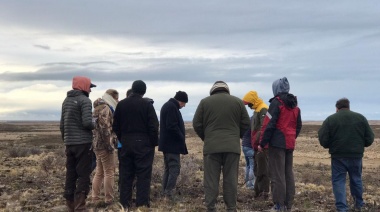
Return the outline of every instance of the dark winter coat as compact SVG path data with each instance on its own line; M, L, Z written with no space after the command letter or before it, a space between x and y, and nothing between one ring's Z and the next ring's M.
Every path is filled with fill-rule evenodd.
M62 137L66 145L75 145L88 143L92 143L93 136L92 131L94 128L92 121L92 105L91 101L88 97L88 93L84 91L80 90L72 90L67 92L67 96L62 105L62 110L60 124L60 129Z
M115 132L118 138L121 142L125 141L132 137L136 137L136 136L149 139L150 145L154 147L158 145L158 119L154 108L152 104L144 99L138 94L131 94L131 96L122 100L118 104L114 113L113 131Z
M271 99L268 111L264 119L263 126L261 132L260 145L262 148L268 144L274 147L293 150L295 147L296 138L297 138L300 132L302 127L301 114L300 110L297 105L297 100L295 96L291 94L287 93L281 93Z
M204 142L203 154L222 153L227 153L225 152L241 154L241 148L240 139L249 128L250 124L250 119L244 105L242 100L236 97L231 95L227 92L219 91L206 98L202 99L197 108L193 120L193 126L196 133Z
M329 148L329 152L333 158L338 157L352 157L359 158L363 157L364 148L369 146L373 143L374 139L374 134L366 118L362 115L358 113L351 111L347 109L341 109L336 113L329 116L323 123L321 127L318 132L319 140L321 145L325 148Z
M171 97L162 107L160 113L160 133L159 146L158 150L164 153L184 154L188 154L188 153L185 141L185 128L183 119L180 111L179 104L177 100Z

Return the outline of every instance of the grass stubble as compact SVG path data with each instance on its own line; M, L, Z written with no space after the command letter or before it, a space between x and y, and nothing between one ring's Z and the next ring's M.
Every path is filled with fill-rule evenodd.
M62 195L65 177L65 163L64 146L61 139L57 123L16 123L0 123L0 211L66 211ZM330 158L327 150L320 147L316 135L319 125L307 124L303 129L297 141L297 145L294 155L294 170L296 185L296 195L292 211L335 211L331 182ZM153 168L151 188L151 208L131 208L131 211L205 211L203 187L203 157L202 153L203 143L195 134L189 123L186 124L186 139L189 154L181 157L181 173L177 182L176 192L178 199L173 202L161 196L161 186L163 167L163 157L161 152L156 152ZM363 169L364 199L367 204L367 211L380 211L380 175L380 157L378 153L380 149L378 136L380 132L379 125L372 125L376 135L374 144L366 149ZM265 211L272 207L271 201L258 201L253 198L254 194L252 190L246 189L244 184L245 162L242 154L241 156L239 172L238 204L238 211ZM115 188L115 203L109 207L91 205L88 200L88 207L94 211L121 211L121 206L117 202L119 195ZM217 211L225 211L222 193L222 186L220 185L217 207ZM348 201L352 206L353 202L347 185ZM119 177L116 169L116 186Z

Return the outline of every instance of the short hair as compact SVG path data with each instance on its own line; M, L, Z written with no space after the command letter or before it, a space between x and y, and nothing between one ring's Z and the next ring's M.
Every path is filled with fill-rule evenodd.
M115 99L118 99L119 98L119 94L117 90L113 89L109 89L105 92L110 95Z
M349 109L350 107L350 101L346 98L343 98L339 99L336 103L336 105L335 105L338 110L344 108L345 108Z
M129 97L132 93L132 89L130 89L132 88L128 89L126 93L126 97Z

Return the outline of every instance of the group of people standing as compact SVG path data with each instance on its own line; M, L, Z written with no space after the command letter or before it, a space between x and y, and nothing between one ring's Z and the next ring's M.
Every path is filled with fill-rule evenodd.
M162 186L162 195L175 200L174 192L181 165L180 155L188 153L185 140L185 127L180 110L189 101L186 92L180 90L161 107L159 122L151 99L143 98L147 88L142 80L133 81L131 92L124 100L118 101L119 95L115 89L108 89L103 96L94 102L94 113L89 96L92 87L96 87L88 77L73 77L72 87L62 105L62 113L60 127L66 147L66 177L64 197L69 211L86 211L86 198L90 190L91 152L95 152L97 165L92 184L92 201L99 201L100 185L104 183L105 203L110 204L113 200L115 161L114 153L118 148L120 204L125 208L132 208L132 196L134 181L136 177L136 207L145 206L150 208L150 187L153 163L156 145L164 156L164 168ZM204 182L205 204L208 211L216 211L216 204L219 193L219 178L223 174L223 197L227 211L236 211L239 162L242 147L246 162L245 182L247 187L254 190L256 199L268 200L270 193L274 204L272 211L291 211L295 194L295 182L293 172L293 152L295 148L296 139L302 128L301 114L296 97L289 92L290 88L287 77L273 81L272 88L274 97L269 100L269 106L259 97L256 91L249 91L242 99L231 95L228 85L223 81L216 81L212 86L208 96L200 101L193 118L193 128L203 142ZM346 112L327 118L318 134L322 147L329 148L332 155L332 174L333 188L337 203L337 208L345 208L345 192L341 192L344 186L345 170L349 173L356 203L355 207L361 208L364 204L362 199L361 168L361 160L365 146L369 146L373 141L373 133L364 117L353 112ZM349 110L349 101L338 100L337 105L337 112ZM250 120L245 104L254 111ZM339 148L339 145L354 143L354 147ZM352 130L351 137L347 137L344 130ZM355 151L354 156L349 151ZM357 160L351 162L352 157Z

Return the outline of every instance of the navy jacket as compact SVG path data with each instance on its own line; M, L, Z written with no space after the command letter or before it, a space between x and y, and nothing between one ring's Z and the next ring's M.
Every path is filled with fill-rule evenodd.
M173 98L171 98L162 106L160 114L160 131L159 148L158 150L164 153L184 154L188 154L188 153L185 141L185 131L184 122L181 114L178 101Z

